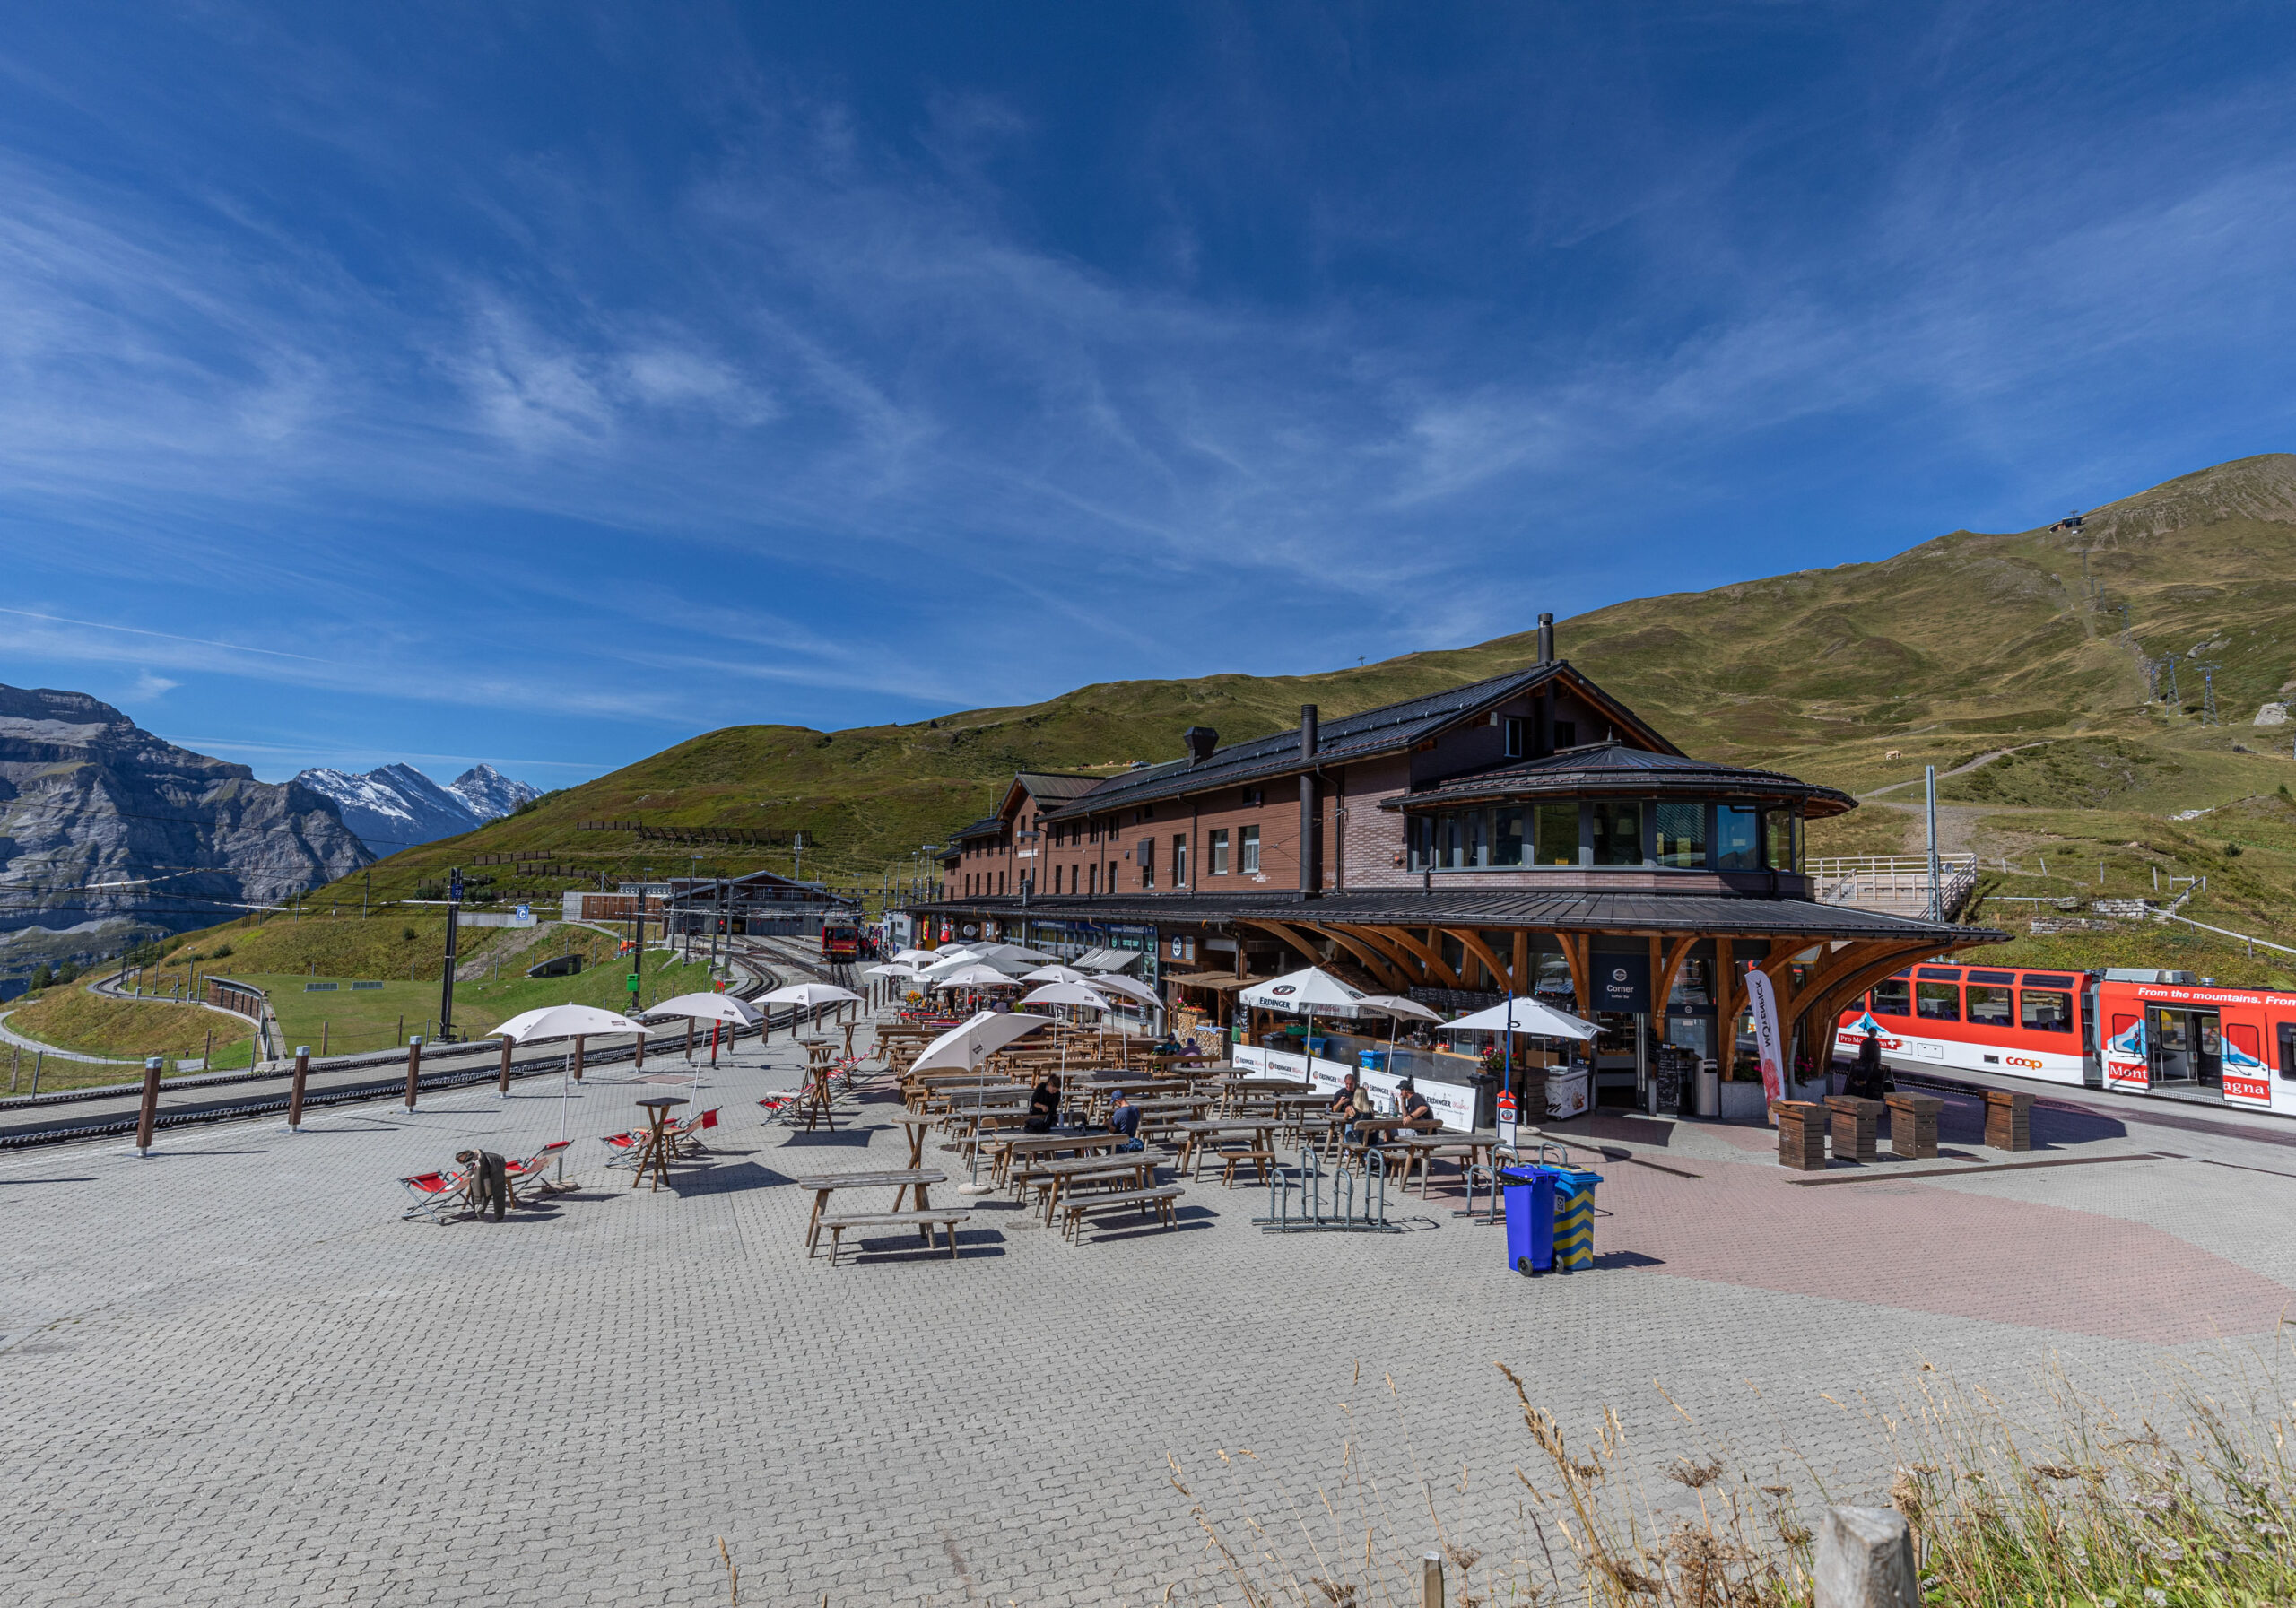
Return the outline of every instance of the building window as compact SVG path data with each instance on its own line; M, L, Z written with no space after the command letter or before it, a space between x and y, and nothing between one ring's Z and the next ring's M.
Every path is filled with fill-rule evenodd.
M1155 808L1153 801L1144 804L1141 812L1141 819L1145 820L1151 820L1154 819Z
M1770 870L1791 872L1798 869L1798 812L1790 806L1773 806L1764 812L1765 842L1765 863Z
M1526 752L1526 729L1527 722L1521 717L1506 717L1503 720L1505 756L1509 758L1523 758Z
M1568 749L1577 745L1575 722L1557 719L1553 724L1553 740L1556 749Z
M1247 825L1239 830L1239 870L1243 874L1250 875L1259 874L1261 867L1260 845L1260 828L1256 825Z
M1257 807L1264 804L1264 790L1257 786L1241 789L1241 803L1246 807Z
M1548 801L1533 805L1533 837L1534 864L1543 866L1577 866L1580 860L1580 809L1576 802Z
M1105 889L1113 895L1118 882L1117 861L1107 861L1107 874L1105 881Z
M1088 870L1088 893L1095 895L1099 892L1099 873L1097 862Z
M1597 865L1640 865L1644 860L1641 839L1641 804L1639 801L1599 799L1593 802L1593 863Z
M1144 889L1153 889L1156 885L1154 862L1154 839L1142 839L1138 843L1135 856L1140 874L1141 886Z
M1662 800L1654 806L1657 864L1668 868L1705 870L1706 865L1706 804Z
M1953 983L1919 982L1916 987L1917 1014L1923 1019L1952 1021L1961 1020L1961 986Z
M1525 863L1526 809L1518 805L1501 805L1492 811L1490 862L1494 866L1518 866Z
M1188 886L1188 843L1185 834L1176 834L1172 840L1172 883L1176 890Z
M1725 804L1716 806L1715 863L1718 869L1748 871L1761 869L1758 811L1752 806Z
M1209 837L1209 862L1208 874L1212 875L1224 875L1229 874L1229 854L1230 834L1228 829L1213 829Z

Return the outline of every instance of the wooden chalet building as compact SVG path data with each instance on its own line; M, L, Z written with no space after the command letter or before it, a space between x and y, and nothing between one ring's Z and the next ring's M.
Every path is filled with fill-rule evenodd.
M1604 1082L1642 1079L1660 1042L1720 1057L1745 1006L1744 971L1758 967L1776 984L1783 1030L1823 1063L1835 1014L1872 983L1918 961L2005 937L2004 934L1818 902L1802 868L1804 823L1857 807L1849 795L1779 773L1693 760L1554 652L1551 616L1541 616L1538 662L1509 674L1326 722L1308 706L1296 731L1226 745L1201 726L1186 731L1187 757L1104 778L1017 776L996 814L966 828L949 845L940 901L914 910L919 931L939 941L989 936L1069 955L1103 949L1138 952L1145 978L1221 1017L1240 979L1319 963L1386 991L1460 997L1545 993L1605 1027Z

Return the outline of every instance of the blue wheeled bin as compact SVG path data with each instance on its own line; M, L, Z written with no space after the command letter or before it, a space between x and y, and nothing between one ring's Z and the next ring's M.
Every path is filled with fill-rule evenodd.
M1552 1169L1556 1196L1552 1209L1551 1253L1554 1270L1566 1273L1591 1268L1593 1259L1593 1216L1596 1187L1602 1180L1600 1175L1583 1169L1560 1168Z
M1504 1201L1508 1265L1525 1276L1552 1271L1554 1261L1557 1179L1554 1169L1540 1167L1526 1169L1509 1169L1499 1173Z

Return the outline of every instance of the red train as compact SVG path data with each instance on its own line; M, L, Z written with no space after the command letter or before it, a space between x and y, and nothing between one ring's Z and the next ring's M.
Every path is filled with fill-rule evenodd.
M1869 1026L1879 1033L1885 1059L1895 1068L1989 1072L2072 1085L2137 1091L2165 1085L2213 1089L2229 1104L2296 1113L2296 995L2200 983L2187 974L2153 972L2069 972L1925 963L1882 982L1841 1014L1835 1038L1836 1056L1854 1056Z
M848 961L857 959L859 952L860 934L857 918L839 910L825 917L821 931L820 955L825 960Z

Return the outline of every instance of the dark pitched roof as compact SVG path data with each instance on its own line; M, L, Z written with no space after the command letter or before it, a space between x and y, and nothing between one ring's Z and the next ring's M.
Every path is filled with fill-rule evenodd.
M1005 829L1005 823L1001 817L992 816L979 819L960 829L950 836L952 844L969 839L1000 836Z
M1100 784L1104 778L1053 773L1020 772L1015 776L1015 783L1026 788L1033 798L1047 803L1065 800L1091 791Z
M1935 938L1940 945L2006 942L2010 935L1998 930L1923 920L1848 906L1755 895L1564 890L1542 891L1533 888L1425 892L1415 889L1347 891L1307 900L1289 894L1033 897L1025 907L1028 917L1043 919L1203 923L1248 917L1313 924L1525 927L1544 931L1668 931L1822 940ZM1022 900L1013 898L960 899L916 908L921 912L963 910L1006 918L1022 914Z
M1737 795L1802 800L1808 813L1823 816L1840 813L1857 806L1850 795L1774 771L1723 765L1675 753L1662 753L1605 743L1577 747L1528 761L1514 761L1474 773L1449 778L1426 788L1382 802L1383 809L1411 809L1495 798L1615 792L1663 795L1671 793L1709 796Z
M1309 766L1404 750L1454 723L1552 679L1568 679L1573 691L1609 710L1618 725L1665 753L1677 753L1671 743L1564 661L1556 661L1352 715L1319 721L1317 754L1303 765L1298 729L1222 746L1198 764L1181 758L1111 777L1053 814L1082 813L1293 773Z

